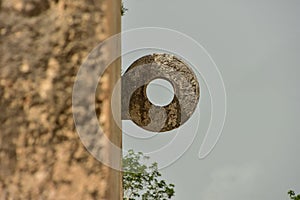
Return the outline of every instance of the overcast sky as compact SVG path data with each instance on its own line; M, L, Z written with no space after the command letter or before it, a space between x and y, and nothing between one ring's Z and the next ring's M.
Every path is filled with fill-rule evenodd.
M197 135L193 143L183 156L170 166L162 170L165 179L175 184L176 200L194 199L205 200L283 200L288 198L286 193L290 189L294 189L300 193L300 122L300 28L300 0L250 0L246 1L220 0L126 0L125 5L129 10L122 19L123 31L143 27L162 27L176 30L186 34L204 46L219 68L225 84L227 96L227 115L225 125L220 140L209 156L202 160L198 159L199 149L204 137L210 115L210 102L206 87L200 75L199 80L201 87L201 100L195 114L182 128L181 131L193 132L200 121ZM172 132L141 140L124 134L124 149L133 148L138 151L152 150L167 143L175 134ZM141 50L122 57L124 70L137 58L154 50ZM124 131L145 134L140 128L128 121L123 123ZM127 41L123 44L133 43L136 41ZM195 66L200 72L202 66ZM186 55L196 53L191 51Z

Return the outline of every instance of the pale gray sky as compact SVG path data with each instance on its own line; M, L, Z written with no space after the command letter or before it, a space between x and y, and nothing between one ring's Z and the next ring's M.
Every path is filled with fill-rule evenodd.
M176 185L176 200L192 199L207 200L281 200L288 199L286 194L289 189L296 189L300 194L300 161L299 157L300 147L300 104L300 0L243 0L237 1L229 0L225 1L217 0L125 0L125 5L129 10L122 19L124 31L129 29L153 26L173 29L185 33L204 46L216 63L221 73L225 84L227 96L227 116L222 135L217 145L208 157L202 160L198 159L199 147L203 140L204 134L210 115L209 98L200 76L199 81L202 88L202 97L198 110L201 116L200 128L196 138L192 145L181 158L172 165L162 170L165 179ZM124 149L132 148L145 151L162 146L172 138L172 133L167 133L148 142L135 139L129 136L124 136ZM152 51L139 51L123 57L123 68L127 68L137 57L151 52ZM186 131L193 131L199 119L196 113L187 124L183 125ZM140 129L130 122L124 122L124 131L139 133ZM196 67L201 72L201 65ZM189 54L196 52L185 52Z

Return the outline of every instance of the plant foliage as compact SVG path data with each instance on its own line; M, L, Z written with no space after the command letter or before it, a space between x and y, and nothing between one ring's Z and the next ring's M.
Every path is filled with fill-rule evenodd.
M154 163L149 166L142 163L142 162L150 158L145 156L140 152L136 153L132 150L129 150L127 155L123 157L123 176L124 200L134 200L137 198L144 200L165 200L170 199L175 193L173 184L167 184L165 180L161 180L161 174L158 170L158 164Z
M292 200L300 200L300 194L296 195L295 196L295 192L291 190L287 192L289 193L288 194Z
M125 16L124 15L128 10L124 5L122 2L121 7L121 16Z

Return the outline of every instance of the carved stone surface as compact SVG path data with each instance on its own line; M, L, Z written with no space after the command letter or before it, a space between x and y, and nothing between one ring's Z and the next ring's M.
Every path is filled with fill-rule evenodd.
M122 119L129 119L139 126L147 130L155 132L163 132L172 130L177 128L188 120L195 110L199 100L199 84L196 76L191 69L181 60L172 55L166 54L154 54L145 56L135 61L128 69L122 77ZM171 103L165 106L158 106L151 103L147 96L146 91L148 85L151 81L159 78L167 80L173 85L174 91L174 97Z

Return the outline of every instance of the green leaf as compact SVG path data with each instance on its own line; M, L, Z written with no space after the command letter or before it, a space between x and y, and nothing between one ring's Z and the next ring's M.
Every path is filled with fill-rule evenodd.
M142 163L150 157L144 156L142 152L135 153L131 148L123 158L123 182L124 196L124 200L132 200L136 197L140 197L144 200L164 200L171 199L175 193L174 188L174 184L167 184L165 180L161 180L161 174L158 170L158 165L156 162L151 164L152 165L147 165Z

